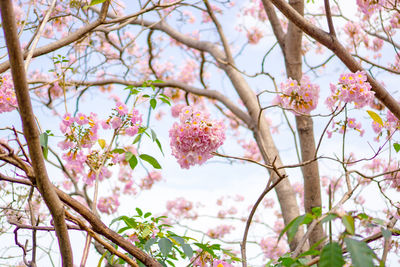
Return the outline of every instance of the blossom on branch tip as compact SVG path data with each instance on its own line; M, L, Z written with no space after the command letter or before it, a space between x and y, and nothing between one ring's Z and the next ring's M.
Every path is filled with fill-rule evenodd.
M342 74L339 79L338 86L330 83L330 87L332 95L328 97L325 103L332 109L334 109L334 107L338 101L340 102L349 103L353 102L356 108L361 108L369 104L373 101L375 92L371 91L371 86L367 80L366 72L362 71L358 71L355 73L350 73Z
M311 83L309 77L304 75L301 80L299 85L297 81L290 78L288 78L286 82L281 84L281 91L273 101L274 104L278 104L284 108L292 110L295 115L308 114L315 109L318 103L319 93L319 86Z
M212 157L211 153L216 151L223 143L225 139L225 135L224 132L225 128L222 121L216 121L209 119L209 116L203 112L188 106L181 110L179 115L180 123L175 122L169 132L170 139L170 143L172 150L172 155L176 157L179 163L182 168L188 168L196 164L200 165Z

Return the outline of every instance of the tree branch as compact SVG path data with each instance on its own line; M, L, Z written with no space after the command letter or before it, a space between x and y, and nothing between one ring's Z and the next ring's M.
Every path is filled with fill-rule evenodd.
M22 54L18 38L14 12L11 0L0 1L2 24L7 47L13 80L21 118L22 122L24 135L27 142L38 189L51 213L53 219L61 255L62 259L62 265L66 267L73 266L73 256L67 228L65 221L63 205L54 190L54 188L48 177L45 165L41 147L39 140L39 134L34 117L28 87Z

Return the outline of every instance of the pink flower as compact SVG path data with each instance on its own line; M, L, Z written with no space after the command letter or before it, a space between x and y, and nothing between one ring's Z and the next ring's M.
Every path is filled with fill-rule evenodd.
M330 86L332 95L325 102L332 110L337 101L341 101L347 103L353 102L356 108L361 108L365 106L370 104L373 100L375 93L371 89L371 85L367 81L367 77L364 71L358 71L355 73L347 73L341 75L339 81L338 86L331 84Z
M150 190L155 182L160 181L162 178L161 173L158 171L151 171L146 177L142 179L140 187L143 189Z
M214 260L212 264L212 267L233 267L233 265L223 260Z
M249 44L253 44L254 45L258 43L264 36L263 32L258 28L254 27L249 31L247 31L247 36Z
M314 109L315 109L318 103L319 93L319 86L311 83L308 77L304 75L301 80L299 86L298 82L290 78L288 78L286 82L281 84L281 93L275 98L273 102L280 105L284 108L290 109L296 115L301 115L298 113L303 113L308 114Z
M87 117L85 117L87 116L81 113L78 113L74 120L78 125L83 125L88 123L89 122Z
M178 104L171 107L171 113L174 118L177 118L179 115L181 111L186 105L184 104Z
M166 207L169 212L177 218L188 218L193 219L197 218L197 214L193 212L193 203L181 197L171 201L167 201Z
M63 119L62 123L66 126L68 127L73 124L74 120L73 116L72 118L70 113L66 113L63 117Z
M17 102L13 86L14 87L11 75L10 74L6 74L1 77L0 75L0 113L13 111L17 106Z
M117 128L121 127L122 123L122 122L121 118L117 117L114 117L111 121L111 125L113 129L117 129Z
M125 104L121 102L117 102L116 105L117 106L116 109L118 113L118 114L122 116L127 114L128 113L128 109L126 105Z
M236 229L231 225L220 225L213 229L210 229L207 233L208 236L212 238L223 238L223 237L231 232L231 230L232 230Z
M115 194L109 197L100 197L97 204L97 209L98 207L99 211L107 214L112 214L116 212L120 204L118 200L118 196Z
M212 157L211 153L217 150L223 143L225 139L224 128L225 128L222 122L209 120L207 115L189 106L184 108L183 108L179 116L180 118L180 123L174 123L171 130L169 131L170 143L172 149L172 153L178 160L178 162L182 168L188 168L193 165L197 164L201 165L207 160Z
M262 250L264 254L264 257L270 259L276 259L278 258L286 252L286 249L281 240L278 244L276 241L276 238L270 237L266 237L268 238L264 238L260 241L260 245Z

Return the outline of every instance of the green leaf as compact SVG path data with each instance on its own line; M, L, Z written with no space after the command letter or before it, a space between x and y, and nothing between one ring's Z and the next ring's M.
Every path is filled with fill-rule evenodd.
M392 232L386 229L382 228L381 229L382 234L385 239L389 239L392 235Z
M352 261L352 265L355 267L374 267L373 261L374 253L372 249L368 247L368 246L365 242L361 241L359 241L349 238L345 237L347 238L344 238L345 244L346 242L347 249L350 253Z
M165 98L162 97L158 98L163 102L169 105L170 107L171 105L170 101Z
M102 266L102 262L105 257L107 253L107 252L108 251L104 252L99 260L97 267L101 267Z
M137 157L135 155L131 155L133 156L128 160L130 161L128 161L130 166L132 170L134 170L138 163Z
M318 267L342 267L345 263L344 258L343 260L342 250L339 244L335 242L328 244L322 249Z
M146 226L142 231L141 234L143 238L147 238L152 232L152 228L151 230L150 226Z
M163 151L162 148L161 144L158 138L154 141L157 143L157 144L160 150L163 155L164 156L165 156Z
M212 249L205 244L199 243L194 243L194 245L198 246L200 248L204 251L208 252L212 257L216 257L216 255L213 250L214 249Z
M138 216L142 216L143 215L143 211L139 208L136 208L136 209Z
M157 160L151 156L146 154L142 154L138 156L143 160L146 161L150 164L156 169L161 169L161 167Z
M125 159L128 163L130 159L134 156L133 153L132 153L128 151L125 153Z
M182 245L182 248L185 254L189 259L193 257L193 250L189 244L186 244Z
M169 253L171 250L173 245L171 241L167 238L161 238L159 242L158 241L158 245L163 256L166 257Z
M342 218L342 221L345 227L347 232L352 235L356 234L355 233L355 229L354 220L352 216L348 215L344 215Z
M156 108L157 103L156 99L152 98L151 100L150 98L150 105L154 111L155 107Z
M150 247L157 242L157 238L154 238L147 240L144 246L145 250L149 251Z
M312 214L316 216L317 218L321 216L322 212L322 211L321 207L313 207L312 210Z
M302 215L297 217L287 224L283 229L278 238L278 242L284 234L289 230L293 228L295 228L295 232L297 232L299 226L302 220L303 222L305 215ZM291 241L289 237L289 242ZM288 234L289 236L289 233Z
M140 134L138 134L135 138L132 144L136 144L135 143L139 142L139 140L140 140L142 135Z
M339 217L335 214L331 213L329 214L323 219L321 221L322 224L330 221Z
M137 224L135 220L135 219L127 217L128 216L123 216L123 220L127 226L133 229L136 229L137 228Z
M115 153L121 154L126 152L125 151L125 150L120 148L117 148L115 149L110 152Z
M182 246L185 244L183 243L185 243L183 238L179 236L171 236L169 237L173 239Z
M396 152L399 152L400 150L400 144L396 143L394 143L393 146Z
M367 110L367 112L372 119L381 126L383 126L383 122L381 118L378 114L373 111L369 110Z
M48 136L49 136L47 132L43 132L45 133L40 134L39 138L40 144L42 148L44 158L47 160L48 152Z
M150 212L148 212L144 214L144 218L146 218L152 215L152 213Z
M107 0L92 0L89 6L91 6L103 3Z
M294 219L286 226L285 227L280 234L278 240L279 241L280 239L287 230L288 240L290 243L293 239L298 230L299 226L303 224L309 224L313 219L312 215L307 213L307 214L299 216Z
M157 136L154 130L150 129L151 133L151 137L154 142L157 138Z

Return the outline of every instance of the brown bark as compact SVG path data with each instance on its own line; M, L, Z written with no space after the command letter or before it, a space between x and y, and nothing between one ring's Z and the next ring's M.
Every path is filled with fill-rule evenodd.
M300 82L302 75L302 38L303 32L291 21L289 21L288 29L285 40L285 50L284 54L287 76ZM320 178L318 166L318 161L303 166L302 170L304 185L304 204L305 212L310 213L313 207L322 207L320 182ZM313 121L311 117L299 115L301 116L296 116L296 125L300 143L302 162L313 159L315 156L315 141L314 136ZM318 224L312 231L309 238L309 245L312 245L324 237L323 229L321 224ZM288 2L302 17L304 14L304 0L292 0Z
M62 259L62 265L66 267L73 266L73 256L66 223L65 220L64 207L57 195L51 182L48 177L39 140L39 134L34 117L28 87L21 50L18 38L14 12L11 0L2 0L0 3L2 23L2 27L4 32L15 90L24 133L29 149L29 153L36 180L37 187L51 213L53 220Z
M286 34L283 31L275 12L274 7L269 0L263 0L263 5L271 23L272 28L284 55L285 64L287 76L300 82L302 75L302 49L302 30L297 27L293 22L289 21L288 30ZM313 207L321 207L320 179L317 160L302 167L302 171L304 183L304 207L306 212L311 212ZM303 162L308 161L313 159L315 155L315 143L313 125L313 121L311 117L305 116L296 116L296 124L300 142L301 154ZM310 236L309 241L311 245L324 237L323 229L321 225L317 225ZM303 16L304 10L304 0L292 0L288 3L297 11L299 15Z

